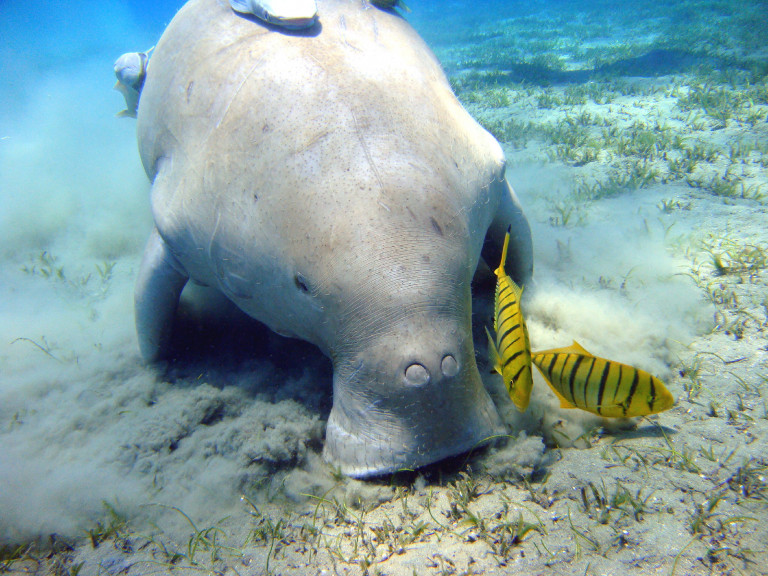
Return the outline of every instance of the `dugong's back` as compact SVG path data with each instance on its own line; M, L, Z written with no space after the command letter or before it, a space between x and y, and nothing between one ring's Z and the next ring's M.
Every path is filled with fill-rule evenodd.
M244 227L282 235L284 230L308 227L310 235L323 220L323 212L345 210L352 219L377 202L388 206L408 199L395 196L397 187L381 182L375 166L385 161L392 173L393 163L423 163L426 181L434 189L434 171L441 166L450 166L443 177L463 180L445 183L444 189L473 190L488 183L503 161L502 151L493 138L480 128L455 99L436 58L412 28L400 16L377 9L364 0L319 0L320 23L304 35L273 29L235 14L224 0L192 0L177 14L155 50L141 98L138 121L139 146L144 167L152 180L165 160L172 160L162 173L174 186L154 186L152 203L159 231L168 241L185 229L196 248L208 246L216 225L212 215L228 208L252 214L254 175L258 175L259 215L269 214L268 219L243 223ZM423 183L414 180L407 188L418 191ZM391 197L378 198L385 187Z
M264 121L248 127L251 131L282 132L295 144L282 153L292 155L329 130L329 119L342 138L356 131L370 131L379 122L379 131L410 140L410 133L402 134L401 128L414 128L440 136L441 124L455 137L457 123L475 139L479 128L453 97L438 62L420 37L400 16L376 9L365 0L319 0L320 24L304 34L270 28L233 12L225 0L192 0L182 8L166 31L153 56L148 77L142 93L139 137L142 159L151 178L154 174L154 162L170 147L175 147L174 136L185 135L185 142L193 143L198 153L217 132L233 137L230 122L247 118ZM256 132L247 135L250 145L259 145ZM309 140L297 142L296 135L303 132ZM432 142L440 149L446 142Z

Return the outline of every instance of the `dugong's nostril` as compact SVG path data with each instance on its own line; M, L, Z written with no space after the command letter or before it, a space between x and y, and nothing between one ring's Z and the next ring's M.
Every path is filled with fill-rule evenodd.
M430 375L427 369L422 364L414 363L407 367L405 371L405 379L407 383L414 386L418 386L426 384L430 380Z
M441 369L444 376L448 377L452 377L456 375L459 371L459 366L457 361L452 355L448 354L442 360L441 365Z

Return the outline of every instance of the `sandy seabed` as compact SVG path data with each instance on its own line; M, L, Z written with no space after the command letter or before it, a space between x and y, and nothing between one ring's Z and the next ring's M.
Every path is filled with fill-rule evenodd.
M150 228L149 188L136 152L133 121L113 118L123 102L110 89L112 60L123 51L146 48L144 36L116 49L110 24L111 44L97 42L41 71L24 75L1 94L10 103L0 114L0 258L0 573L109 574L554 574L766 574L768 531L768 286L768 177L768 88L764 46L751 44L739 18L706 2L682 2L671 13L650 15L640 2L636 14L607 12L602 5L490 4L474 12L455 2L448 13L415 3L409 16L443 60L459 98L505 145L509 173L534 229L536 284L526 288L524 306L534 350L566 345L575 339L593 353L643 368L662 378L678 400L674 408L657 416L629 421L603 420L580 411L563 409L537 374L530 409L519 415L496 376L488 374L483 326L488 323L491 292L480 284L475 291L475 343L484 381L509 425L510 436L485 449L419 471L366 482L342 478L320 459L325 421L331 406L331 364L311 346L276 336L203 289L189 290L178 321L175 361L150 368L140 362L133 330L132 289L141 252Z

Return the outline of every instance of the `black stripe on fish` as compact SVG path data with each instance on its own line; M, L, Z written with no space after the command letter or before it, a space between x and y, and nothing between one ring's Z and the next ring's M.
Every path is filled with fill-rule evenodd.
M596 359L593 357L589 357L590 364L588 372L585 379L585 392L584 390L585 405L588 405L587 400L587 391L592 389L593 387L590 379L591 375ZM597 408L598 412L600 411L600 407L598 403Z
M517 302L518 301L514 300L510 302L506 302L502 304L501 301L498 302L503 305L499 308L499 309L496 316L500 318L503 314L509 307L514 306Z
M519 328L520 328L521 324L519 323L507 329L503 332L498 340L499 343L503 342L503 341L509 334L511 332Z
M609 369L609 363L603 360L604 366L600 379L599 389L598 394L598 406L603 406L603 396L605 389L605 385L607 380Z
M512 335L517 339L519 338L521 333L525 330L525 325L520 320L520 316L513 316L515 317L504 318L504 322L499 325L499 330L497 333L499 336L499 345ZM517 323L510 326L503 327L513 322Z
M620 362L618 365L618 378L614 387L614 392L613 403L616 404L622 405L622 402L617 402L617 398L618 398L623 386L623 376L622 365ZM611 384L611 382L608 383Z
M500 281L498 285L497 295L498 294L500 298L508 292L512 291L512 288L510 284L506 282L502 282Z
M588 380L590 380L592 385L591 388L594 388L597 384L597 390L595 400L596 404L595 407L598 413L602 415L602 397L604 393L604 383L600 380L598 380L596 375L594 381L592 378L592 374L595 367L601 360L601 359L593 357L588 376Z
M521 366L517 373L513 376L512 381L512 382L516 382L522 372L526 369L526 365L524 364L525 365Z
M591 388L591 384L588 378L583 379L583 404L585 408L589 406L588 395ZM586 356L578 356L579 361L579 365L577 367L577 372L581 364L585 360ZM575 375L578 376L578 374Z
M518 324L523 324L521 312L517 311L508 315L500 320L498 324L497 330L497 334L500 333L505 325L511 322L518 322Z
M503 352L500 352L503 357L511 347L513 347L516 343L520 341L521 337L517 337L514 341L503 347ZM524 347L513 354L512 357L504 361L504 367L508 364L511 359L515 358L526 351Z
M654 406L656 399L656 387L653 376L649 378L650 387L650 393L648 401L650 407L653 412Z
M546 371L549 377L550 381L552 380L552 370L555 363L557 359L558 354L551 354L551 360L549 365L546 369Z
M625 417L626 415L636 390L639 380L639 374L637 370L633 368L631 368L634 374L632 382L629 393L623 407Z
M509 342L503 342L507 338L502 339L502 341L499 345L499 350L501 354L504 354L510 347L519 342L522 337L521 335L517 335L514 339Z
M552 379L557 382L558 390L560 390L564 398L567 397L564 384L566 369L570 355L567 353L559 353L554 355L556 356L556 361L553 366L552 371ZM567 399L569 403L573 404L573 399Z
M506 367L514 360L526 351L524 350L519 350L519 351L515 353L505 360L502 367L504 368ZM524 363L523 368L525 368L525 364Z
M583 355L576 355L576 357L569 373L568 380L569 378L569 387L572 399L575 406L576 404L575 400L574 385L576 376L579 366L583 359ZM585 382L585 392L587 387ZM586 403L583 405L586 406Z
M510 282L506 281L504 282L505 278L499 279L497 293L500 296L504 296L511 292L514 296L514 291L512 286Z

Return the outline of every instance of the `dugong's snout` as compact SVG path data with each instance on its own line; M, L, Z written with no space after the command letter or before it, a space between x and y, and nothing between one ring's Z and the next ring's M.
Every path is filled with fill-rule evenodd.
M334 374L334 405L328 421L324 456L346 475L360 478L420 467L472 449L505 430L495 406L484 388L476 365L471 341L430 341L422 331L420 341L428 340L428 346L414 345L408 335L392 334L351 358L337 358Z

